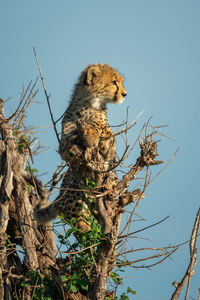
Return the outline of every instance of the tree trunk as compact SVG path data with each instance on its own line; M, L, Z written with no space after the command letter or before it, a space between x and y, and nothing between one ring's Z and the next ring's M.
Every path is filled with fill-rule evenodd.
M38 201L37 197L33 194L28 193L27 184L23 176L26 164L29 157L28 153L19 153L16 143L13 136L14 128L9 124L4 115L3 107L4 103L1 99L0 106L0 129L1 133L0 148L0 299L11 299L11 295L17 292L19 280L25 280L28 272L38 269L41 273L48 269L48 267L55 264L56 253L55 248L54 239L51 226L46 228L37 225L32 216L32 212ZM29 291L25 290L20 294L26 299L31 299Z

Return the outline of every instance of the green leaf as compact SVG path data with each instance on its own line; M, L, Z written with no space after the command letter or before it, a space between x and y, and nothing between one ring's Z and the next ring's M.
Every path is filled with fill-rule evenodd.
M71 282L69 280L66 284L65 288L68 292L69 291L71 286Z
M55 225L60 224L64 222L61 220L57 221L54 221L54 224L57 224ZM59 217L60 217L60 216L59 215Z
M72 217L74 218L71 218L69 223L71 224L69 225L74 225L76 222L76 218Z
M28 184L27 187L27 192L30 193L31 192L32 186Z
M115 272L111 272L110 275L113 281L117 284L121 284L121 280Z
M7 245L11 245L12 243L10 239L9 240L10 235L7 239Z
M63 235L59 235L57 236L59 239L63 239L64 238Z
M90 197L87 198L90 203L94 202L92 201L94 200Z
M131 293L135 295L136 295L136 291L133 290L129 287L127 287L127 293Z
M34 173L38 173L39 172L38 169L34 169L36 168L30 170Z
M80 285L83 290L88 290L88 284L85 283Z
M96 187L97 185L97 183L93 181L91 181L92 186Z
M70 287L72 292L75 293L79 292L78 291L77 287L75 285L71 285L71 287Z
M130 298L123 293L121 296L120 300L130 300Z
M69 238L67 237L71 236L71 234L73 234L76 230L73 228L71 228L66 232L65 237L65 238Z
M62 281L66 281L67 279L68 278L64 275L61 275L60 277Z
M71 276L70 281L77 279L78 275L79 274L75 273Z
M88 288L89 280L86 280L82 279L78 281L78 283L81 287L83 290L88 290Z

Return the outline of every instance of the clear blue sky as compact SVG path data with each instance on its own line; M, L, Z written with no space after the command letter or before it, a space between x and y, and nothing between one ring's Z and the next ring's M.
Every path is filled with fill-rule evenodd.
M160 159L168 160L176 149L180 146L180 151L170 166L149 188L147 192L152 195L145 198L137 211L147 222L133 224L133 230L153 223L170 214L170 217L165 223L139 235L154 242L145 242L146 246L158 247L179 243L189 238L196 213L200 203L198 190L199 180L199 154L200 70L200 0L171 0L167 1L161 0L132 0L70 1L64 0L6 1L0 0L0 7L0 95L3 99L12 98L8 104L9 109L14 109L19 101L22 84L27 85L31 79L36 79L38 72L32 48L35 45L48 91L52 96L52 107L56 119L61 115L66 107L74 84L81 70L89 63L104 62L118 69L126 78L125 83L128 93L126 101L120 106L109 106L110 123L114 125L125 119L126 109L129 105L130 120L144 109L144 113L129 137L130 142L135 140L140 127L147 118L153 115L155 125L166 124L171 125L163 132L173 138L175 142L163 139L160 148ZM152 271L129 269L125 276L130 276L121 290L125 290L128 285L137 291L137 300L168 300L174 289L171 283L175 280L179 280L185 271L189 258L189 246L184 246L174 255L173 259L155 267ZM35 161L36 167L43 173L48 172L42 179L47 181L60 161L57 152L57 140L52 129L48 128L40 134L41 143L49 147L48 151L42 153ZM36 99L42 104L32 104L26 124L37 126L51 126L51 122L40 81L38 85L40 91ZM195 290L200 284L200 266L198 262L192 282L190 295L197 299ZM138 247L142 241L134 239L130 241L130 247ZM118 141L117 148L118 153L122 153L124 145ZM134 154L130 160L135 161Z

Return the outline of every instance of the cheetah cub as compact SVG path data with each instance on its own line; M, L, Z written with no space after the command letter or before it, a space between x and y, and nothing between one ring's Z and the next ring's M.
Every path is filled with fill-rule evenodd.
M97 173L108 170L112 167L115 160L115 139L108 123L106 103L121 104L127 94L123 84L124 80L123 76L110 66L106 64L93 64L86 67L82 72L74 89L69 105L64 114L62 121L62 133L61 142L59 146L59 152L62 158L69 166L62 183L60 193L53 203L47 206L45 202L35 209L34 215L36 220L41 223L48 223L62 213L65 217L67 222L73 217L77 218L77 226L84 231L88 231L88 226L83 218L88 215L82 205L86 196L82 190L85 188L85 177L89 176L91 180L95 180L99 185L116 184L116 176L115 171L110 171L104 174L104 182L98 182L98 178ZM83 171L80 177L76 175L81 171L89 168L90 172L86 175Z

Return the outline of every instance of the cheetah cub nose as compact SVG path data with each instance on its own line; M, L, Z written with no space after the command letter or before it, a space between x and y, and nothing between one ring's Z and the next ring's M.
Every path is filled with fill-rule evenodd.
M121 95L124 97L128 96L127 95L127 93L122 93Z

